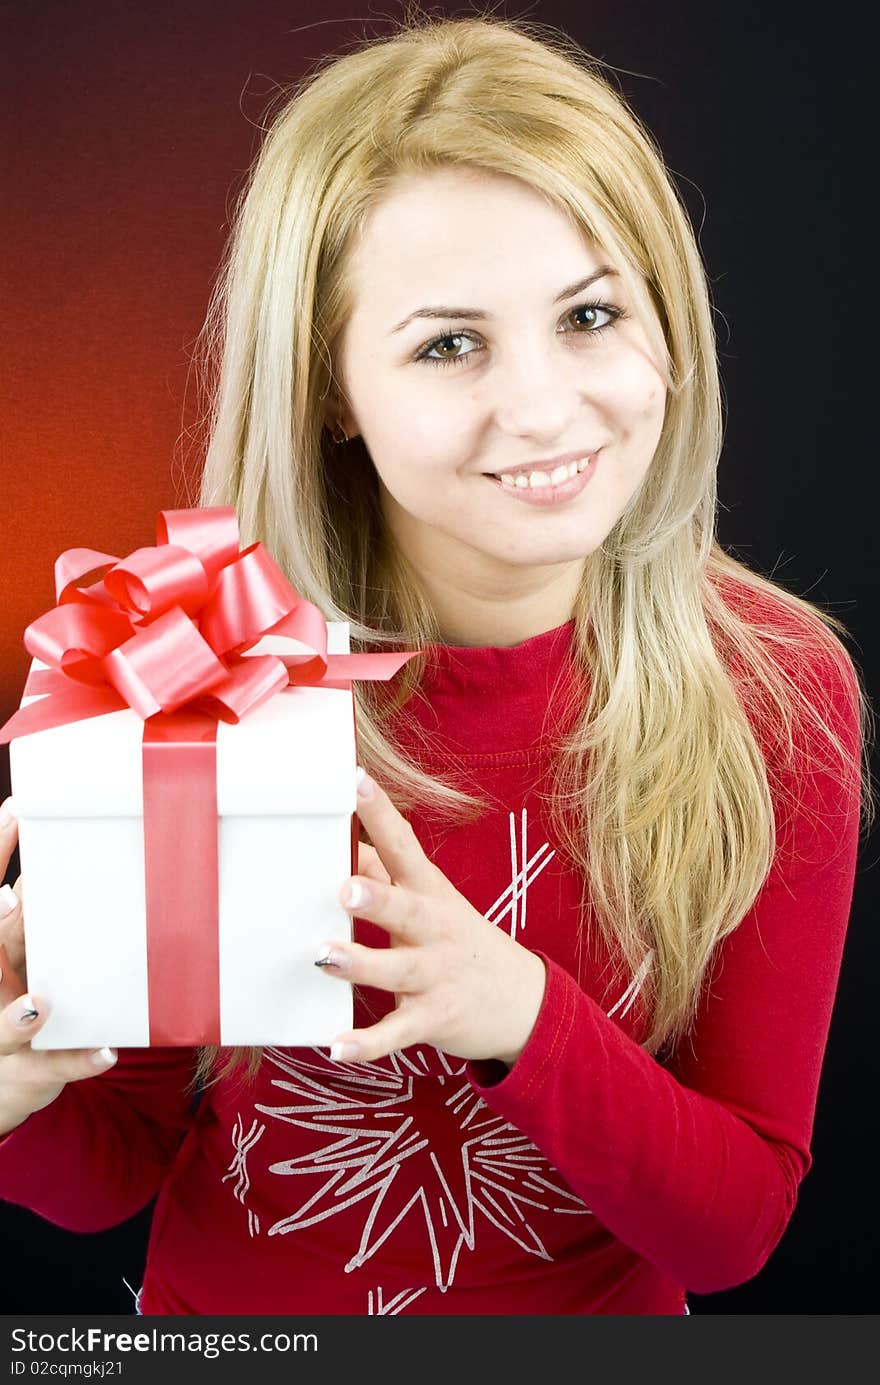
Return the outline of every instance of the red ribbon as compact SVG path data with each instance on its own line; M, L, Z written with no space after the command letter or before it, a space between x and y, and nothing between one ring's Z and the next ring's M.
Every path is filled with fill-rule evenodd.
M387 680L418 651L363 655L327 655L327 624L319 609L299 596L259 541L240 553L237 516L233 507L161 511L157 520L157 546L138 549L122 559L90 549L68 549L55 561L56 606L26 627L23 640L30 653L50 667L30 673L24 693L46 695L18 710L0 729L0 742L129 707L143 720L143 792L150 1045L220 1044L216 737L218 720L236 724L270 697L293 685L350 689L352 679ZM248 656L246 652L268 634L298 641L311 652ZM107 567L104 578L89 587L76 585L86 574Z
M237 517L233 507L160 511L155 548L140 548L122 559L90 549L69 549L55 561L56 607L32 622L23 633L28 652L51 667L34 672L27 691L51 695L18 710L0 729L0 742L130 706L143 720L185 707L234 724L286 685L349 687L351 679L387 680L418 651L363 655L327 655L327 623L317 607L300 597L259 541L240 553ZM295 639L313 652L242 657L267 634ZM109 566L104 578L88 588L77 586L84 574Z

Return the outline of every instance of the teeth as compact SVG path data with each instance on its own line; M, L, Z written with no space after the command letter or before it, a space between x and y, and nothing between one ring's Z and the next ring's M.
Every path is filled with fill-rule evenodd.
M558 467L550 473L537 470L527 474L521 473L515 476L503 473L499 477L501 484L511 488L536 488L549 485L560 485L565 481L572 478L587 466L589 458L585 458L580 461Z

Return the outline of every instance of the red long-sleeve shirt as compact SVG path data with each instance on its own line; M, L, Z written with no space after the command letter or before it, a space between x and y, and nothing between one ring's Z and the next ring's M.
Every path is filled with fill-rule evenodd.
M373 1063L332 1063L325 1048L267 1049L254 1087L235 1077L210 1089L194 1115L183 1090L195 1058L189 1049L121 1050L114 1070L66 1087L55 1101L0 1141L0 1196L72 1231L98 1231L138 1213L158 1190L140 1307L145 1313L458 1314L681 1314L686 1290L705 1294L739 1284L760 1270L787 1227L806 1171L821 1069L852 899L859 830L859 793L819 771L800 782L790 841L749 913L724 943L693 1032L666 1064L639 1046L647 1030L640 995L652 955L626 984L592 942L577 964L580 885L557 849L541 797L548 789L549 754L571 679L571 622L510 648L440 648L413 710L427 736L405 742L428 769L460 768L463 784L493 799L493 809L471 825L449 826L421 811L408 814L424 849L492 926L503 928L546 961L547 986L536 1026L513 1068L452 1058L423 1043ZM819 669L823 706L851 750L859 745L858 708L852 677L830 658ZM355 1025L367 1025L391 1008L392 997L366 988L356 993ZM386 946L387 934L359 919L354 936L371 946Z

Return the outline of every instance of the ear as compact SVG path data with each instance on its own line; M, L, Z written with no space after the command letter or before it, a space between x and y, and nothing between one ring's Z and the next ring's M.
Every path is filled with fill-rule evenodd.
M346 401L340 397L336 388L331 387L326 398L322 418L323 424L331 434L336 429L341 426L350 440L360 432L359 428Z

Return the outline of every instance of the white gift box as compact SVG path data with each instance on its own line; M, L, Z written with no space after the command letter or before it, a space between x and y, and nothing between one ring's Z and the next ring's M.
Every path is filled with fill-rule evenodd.
M352 988L345 980L325 976L313 963L323 941L351 939L351 918L337 898L344 880L356 870L352 816L356 810L356 743L352 690L300 686L282 689L235 725L218 721L216 742L220 1044L227 1045L326 1045L353 1024ZM31 1042L34 1049L150 1046L143 806L143 720L128 708L10 740L10 773L18 820L29 991L48 1002L50 1014ZM328 622L328 653L349 653L349 623ZM248 652L255 655L302 649L294 641L266 636ZM181 1015L182 1036L191 1018ZM34 658L31 670L48 666Z

